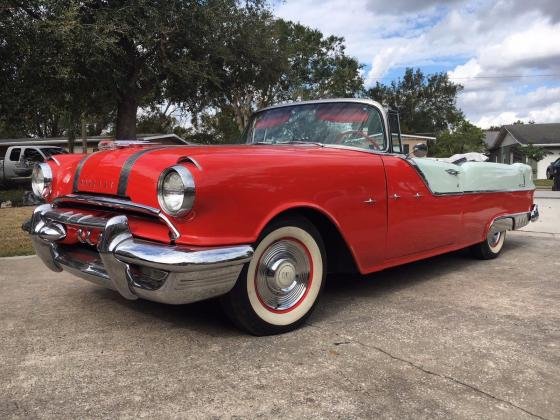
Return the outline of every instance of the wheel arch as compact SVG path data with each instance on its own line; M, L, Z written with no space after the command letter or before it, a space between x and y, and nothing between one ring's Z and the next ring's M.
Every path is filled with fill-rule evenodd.
M315 226L319 232L324 243L327 256L327 268L328 272L344 273L359 273L359 271L356 260L351 248L342 233L340 228L333 218L321 209L307 205L298 205L292 207L283 209L277 212L272 216L261 226L259 231L261 232L270 224L282 218L293 216L303 217Z

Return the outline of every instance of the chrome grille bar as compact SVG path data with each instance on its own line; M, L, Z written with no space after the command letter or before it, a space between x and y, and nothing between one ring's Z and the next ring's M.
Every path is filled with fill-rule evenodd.
M53 210L46 212L43 216L43 218L48 220L65 224L76 225L83 227L98 228L104 228L106 224L107 219L102 217L87 215L79 212L69 211L62 212L59 210Z
M126 199L82 194L71 194L59 197L53 200L53 206L59 206L69 204L78 204L88 206L94 206L103 209L120 210L128 212L146 215L159 218L169 229L173 240L179 239L180 235L179 231L172 222L160 209L136 203Z

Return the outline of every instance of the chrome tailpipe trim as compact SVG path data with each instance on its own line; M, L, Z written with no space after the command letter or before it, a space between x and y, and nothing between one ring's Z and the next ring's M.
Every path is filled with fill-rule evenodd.
M169 245L135 239L130 231L127 216L119 215L104 220L98 246L66 245L57 242L66 236L66 227L60 220L66 217L72 225L79 228L86 227L92 223L91 218L85 218L54 208L49 203L36 208L30 223L25 226L31 237L35 251L49 269L59 272L64 270L94 283L117 291L127 299L133 300L139 297L159 302L173 304L183 304L223 295L232 289L245 263L249 262L253 255L253 247L246 245L193 249L182 246ZM97 227L101 224L98 217L94 222ZM84 226L79 225L82 220Z

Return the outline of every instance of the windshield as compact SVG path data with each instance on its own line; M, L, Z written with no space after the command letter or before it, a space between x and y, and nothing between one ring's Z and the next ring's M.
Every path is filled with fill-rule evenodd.
M336 144L374 150L385 150L385 142L384 127L379 110L367 104L351 103L320 103L318 104L311 104L287 106L259 112L252 118L246 131L244 140L248 143L270 144L311 143Z
M64 149L56 147L52 147L54 148L42 148L41 150L46 157L49 157L53 155L63 154L67 153Z

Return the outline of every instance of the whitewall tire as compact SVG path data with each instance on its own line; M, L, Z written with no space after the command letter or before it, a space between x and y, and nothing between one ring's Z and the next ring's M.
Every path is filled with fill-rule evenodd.
M487 236L485 241L475 245L470 248L474 256L480 259L491 259L495 258L499 255L502 250L504 243L506 235L506 231L493 232L489 232Z
M312 312L323 287L326 271L326 260L323 242L319 233L308 220L298 217L290 217L273 222L262 234L256 246L252 260L242 271L234 288L222 298L223 307L228 315L236 325L256 335L266 335L286 332L299 326Z

